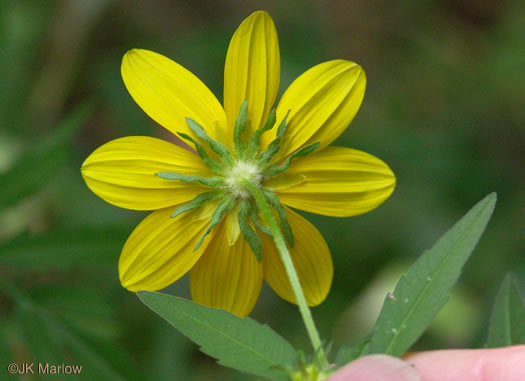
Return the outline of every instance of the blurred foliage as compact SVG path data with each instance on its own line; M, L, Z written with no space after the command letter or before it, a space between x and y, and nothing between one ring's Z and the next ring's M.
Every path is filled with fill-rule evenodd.
M221 100L224 59L229 40L238 24L255 9L266 9L274 18L280 38L282 66L281 92L304 70L327 59L342 58L359 62L367 71L368 90L359 114L336 144L362 149L385 160L397 174L398 184L393 196L377 210L357 218L340 219L308 215L327 240L334 256L335 278L329 298L313 311L323 336L338 346L354 343L368 334L385 294L407 267L481 197L496 190L499 201L492 221L464 271L455 299L421 340L415 349L479 346L485 341L490 308L506 271L515 270L522 291L525 286L525 164L525 60L525 13L520 0L488 1L445 0L423 2L351 1L238 1L98 0L5 0L0 3L0 259L0 353L2 373L9 362L45 362L83 365L82 379L241 380L245 377L221 368L120 286L117 273L118 255L128 235L145 213L117 209L94 196L83 183L78 170L82 162L98 145L125 135L145 135L172 138L141 111L126 92L120 76L120 59L129 48L140 47L160 52L180 63L201 78ZM297 347L309 348L296 308L281 300L266 286L251 317L274 328ZM168 291L188 297L187 278L183 278Z

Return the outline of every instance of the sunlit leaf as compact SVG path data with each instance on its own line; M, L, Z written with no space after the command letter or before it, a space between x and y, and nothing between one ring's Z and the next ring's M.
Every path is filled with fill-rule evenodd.
M401 279L396 286L394 292L386 296L381 312L375 325L370 344L369 353L383 353L396 356L402 356L420 336L449 298L449 293L461 274L461 270L480 238L493 212L497 196L493 193L489 195L477 204L443 236L436 243L432 248L424 253Z

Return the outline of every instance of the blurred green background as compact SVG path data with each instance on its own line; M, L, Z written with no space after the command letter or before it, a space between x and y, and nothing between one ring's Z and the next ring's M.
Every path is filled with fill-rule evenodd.
M127 237L146 213L122 210L105 203L89 191L80 177L80 164L98 145L129 134L165 137L169 134L146 116L128 95L120 76L120 59L129 48L147 48L168 56L198 75L221 100L224 61L229 39L242 20L255 10L266 9L274 19L281 43L281 92L303 71L327 59L342 58L359 62L367 73L368 87L361 111L336 144L364 150L385 160L397 174L397 187L391 198L370 214L344 219L306 215L325 236L334 257L335 273L332 290L324 304L312 310L323 337L334 342L334 349L368 335L383 299L403 271L473 205L491 191L498 192L498 202L492 221L470 260L453 297L415 349L480 346L484 343L491 304L506 271L515 270L525 290L525 31L525 10L521 1L458 0L389 2L385 1L286 1L50 0L2 0L0 4L0 379L9 379L7 364L28 362L83 365L82 379L120 380L242 380L246 377L222 368L120 286L117 271L118 256ZM251 317L271 326L297 347L310 348L296 308L278 298L266 285ZM189 298L186 276L166 291ZM46 377L19 376L28 380Z

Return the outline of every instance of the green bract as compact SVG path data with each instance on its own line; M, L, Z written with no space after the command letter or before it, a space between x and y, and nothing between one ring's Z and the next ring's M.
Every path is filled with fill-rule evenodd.
M193 144L198 154L210 170L218 176L206 177L180 174L175 172L157 172L157 176L167 180L173 180L187 182L196 182L215 190L197 195L194 199L177 207L171 216L173 218L183 213L202 206L207 202L220 199L210 221L209 227L201 237L194 248L194 251L198 249L213 227L221 222L226 213L231 212L238 206L238 215L239 229L260 263L262 254L262 245L256 229L271 235L268 228L259 221L259 211L254 198L249 189L252 185L260 189L278 217L281 231L290 247L294 245L293 233L286 217L286 213L276 194L262 184L264 180L279 175L288 169L293 159L311 154L321 145L317 142L307 145L294 152L279 164L272 163L272 159L279 152L281 139L286 129L286 117L280 122L275 138L263 152L261 148L261 138L264 133L272 129L276 123L275 109L271 111L265 124L250 137L248 145L244 143L243 135L247 128L248 101L242 103L234 128L234 151L230 152L224 145L211 138L199 124L190 118L186 118L187 125L199 138L207 142L216 157L212 157L203 145L184 133L178 132L179 136Z

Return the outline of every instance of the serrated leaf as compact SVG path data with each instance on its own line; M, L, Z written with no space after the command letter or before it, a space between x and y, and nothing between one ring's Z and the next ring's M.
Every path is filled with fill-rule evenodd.
M420 336L449 298L449 292L460 276L461 270L480 238L492 214L496 200L496 194L492 193L477 204L443 236L436 243L432 248L424 253L401 279L396 286L394 292L386 297L372 335L369 353L382 353L397 356L402 356Z
M491 348L508 346L521 344L525 344L525 304L521 296L514 278L511 274L507 274L499 291L495 301L491 317L486 347Z
M50 269L64 270L74 266L114 266L117 261L123 244L130 233L131 229L97 229L89 230L85 229L75 230L58 229L56 230L32 236L25 234L4 243L0 243L0 263L16 267L21 270L32 271L46 271Z
M295 360L296 354L295 350L287 341L266 325L262 325L249 318L240 318L226 311L203 306L182 298L155 292L142 291L137 293L140 300L147 306L166 320L186 336L200 346L201 351L217 359L219 364L252 374L273 379L286 379L285 375L275 368L288 366Z
M58 170L66 161L68 151L69 141L80 126L81 127L86 122L91 112L91 107L84 104L76 109L64 119L64 121L44 139L34 146L16 162L14 166L5 173L0 176L0 187L2 194L0 198L0 208L12 206L19 202L36 191L50 179L52 174Z

